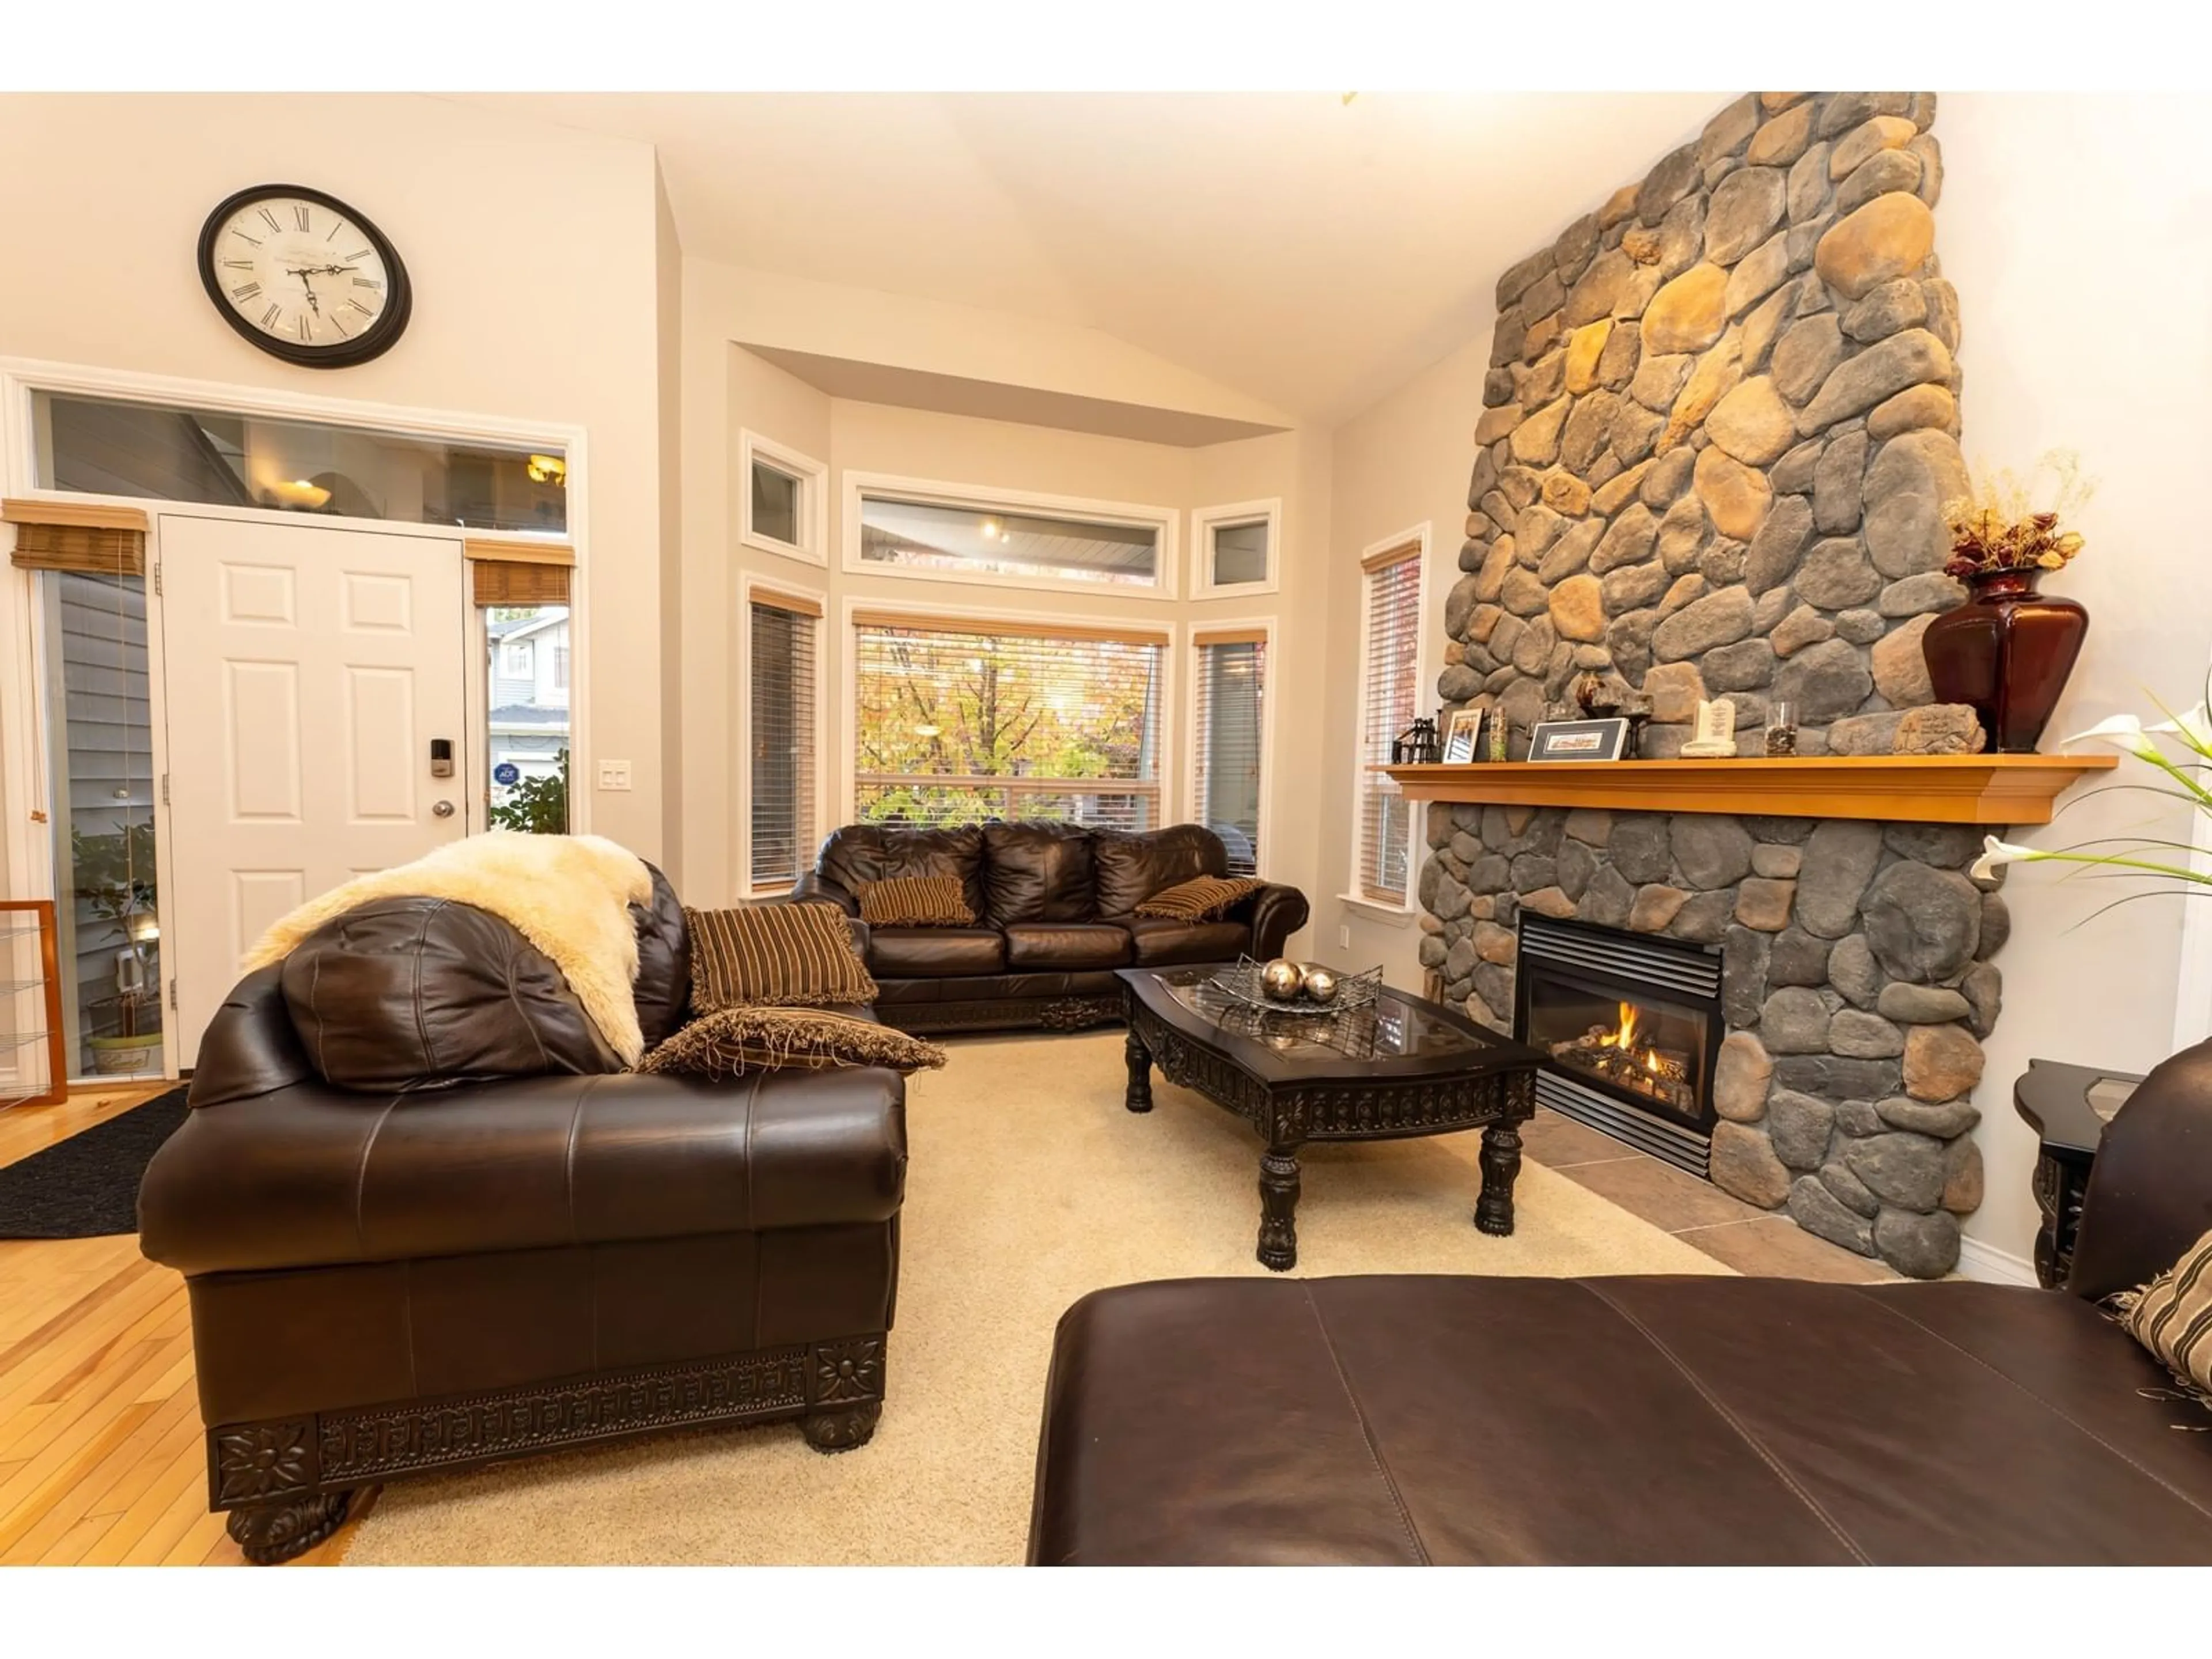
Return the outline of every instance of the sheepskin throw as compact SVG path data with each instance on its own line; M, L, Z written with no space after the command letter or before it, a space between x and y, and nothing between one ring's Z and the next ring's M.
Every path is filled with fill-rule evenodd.
M645 1049L632 990L640 962L630 905L650 903L653 878L644 861L611 841L592 836L550 836L495 830L443 845L419 860L346 882L302 905L268 929L242 962L247 973L281 959L322 924L368 901L391 897L434 897L475 906L507 921L556 964L605 1041L626 1065L635 1066Z
M2208 1231L2185 1252L2173 1267L2157 1275L2146 1287L2118 1297L2123 1326L2202 1401L2212 1407L2212 1231Z
M1267 884L1254 878L1218 878L1200 876L1158 892L1135 906L1134 915L1142 917L1161 917L1192 923L1219 919L1240 902Z
M896 877L860 884L857 897L862 919L872 927L974 927L976 918L965 900L962 878L957 875Z
M839 906L822 902L767 903L722 910L686 910L693 950L692 1007L702 1014L738 1006L827 1006L869 1003L878 995L878 987L854 947L847 915Z
M867 1019L817 1008L731 1007L700 1016L647 1054L637 1068L645 1073L672 1073L720 1078L784 1068L818 1069L835 1066L884 1066L904 1073L944 1066L946 1056L941 1048Z

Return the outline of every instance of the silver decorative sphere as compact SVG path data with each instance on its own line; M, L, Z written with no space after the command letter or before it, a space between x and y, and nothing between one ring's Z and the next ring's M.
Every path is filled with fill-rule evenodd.
M1285 958L1276 958L1267 963L1261 971L1262 992L1272 1000L1286 1002L1297 995L1304 975L1299 965Z
M1333 1002L1339 992L1336 975L1328 968L1318 965L1308 965L1304 969L1302 985L1304 994L1314 1003L1324 1005Z

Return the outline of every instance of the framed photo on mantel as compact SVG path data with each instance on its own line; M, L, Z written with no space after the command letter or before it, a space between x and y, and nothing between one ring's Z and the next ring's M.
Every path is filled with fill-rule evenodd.
M1451 716L1443 750L1443 759L1445 763L1471 763L1478 759L1480 733L1485 716L1483 709L1456 710Z
M1540 722L1533 730L1528 759L1533 762L1620 761L1626 752L1629 721L1625 717Z

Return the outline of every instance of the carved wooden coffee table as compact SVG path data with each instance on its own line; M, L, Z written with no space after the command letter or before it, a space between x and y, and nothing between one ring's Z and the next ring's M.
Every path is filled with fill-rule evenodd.
M1514 1231L1513 1187L1521 1163L1519 1127L1534 1113L1538 1053L1486 1030L1449 1008L1385 988L1371 1008L1328 1016L1264 1014L1243 1006L1208 983L1225 963L1164 969L1121 969L1127 1024L1127 1110L1152 1110L1151 1068L1156 1064L1170 1081L1194 1090L1252 1124L1262 1139L1258 1261L1277 1272L1296 1266L1295 1212L1301 1188L1297 1150L1306 1142L1389 1139L1483 1129L1482 1187L1473 1219L1481 1231L1504 1237Z

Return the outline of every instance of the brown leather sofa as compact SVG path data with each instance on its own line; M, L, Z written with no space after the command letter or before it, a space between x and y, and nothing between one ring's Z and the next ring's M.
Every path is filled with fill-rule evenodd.
M1218 835L1195 823L1132 834L1054 823L993 823L936 830L860 823L833 831L790 898L832 901L857 918L860 885L896 876L957 875L978 924L972 927L869 927L866 958L880 990L875 1010L886 1023L912 1032L1083 1027L1119 1020L1122 1007L1115 969L1273 957L1309 917L1307 899L1297 888L1272 884L1247 897L1222 921L1195 924L1134 915L1135 906L1161 890L1198 876L1226 876L1229 857Z
M670 1429L794 1418L817 1448L838 1450L866 1443L880 1412L896 1282L905 1156L903 1079L881 1069L779 1073L725 1082L623 1073L554 966L501 921L465 905L410 898L350 911L237 987L204 1036L192 1079L190 1116L151 1163L139 1196L142 1249L187 1277L210 1497L252 1560L280 1560L309 1547L339 1523L356 1487ZM635 999L648 1044L682 1024L690 996L690 945L680 905L657 872L653 907L636 909L641 960Z
M2114 1119L2094 1168L2070 1276L2063 1291L1957 1281L1853 1285L1743 1278L1192 1279L1127 1286L1085 1297L1062 1320L1047 1391L1030 1547L1035 1564L1804 1565L2212 1564L2212 1420L2095 1302L2166 1269L2212 1224L2212 1043L2154 1071Z

